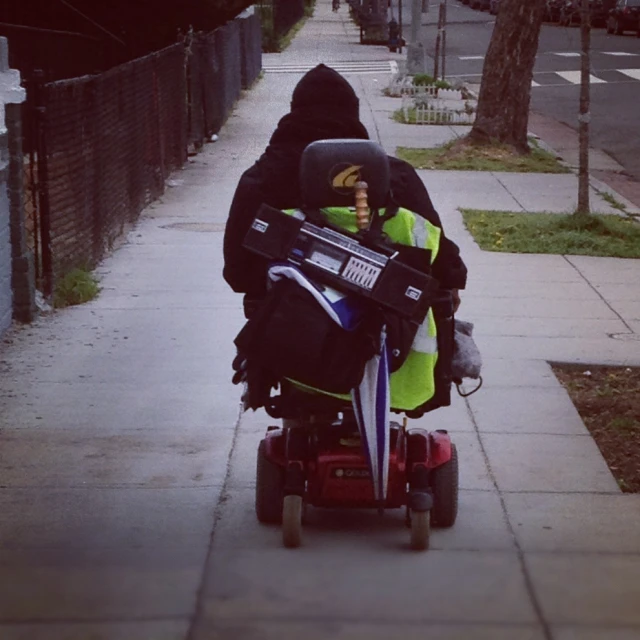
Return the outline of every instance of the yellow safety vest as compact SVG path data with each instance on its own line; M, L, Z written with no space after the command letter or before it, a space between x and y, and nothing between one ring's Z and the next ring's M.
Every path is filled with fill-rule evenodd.
M425 403L433 397L435 390L434 373L438 355L437 350L437 332L432 310L429 310L427 317L419 328L410 353L401 367L390 376L391 407L400 410L412 410ZM402 244L427 249L431 251L431 264L436 259L440 245L441 229L405 208L399 208L396 215L384 223L383 230L392 241ZM331 207L322 210L329 222L352 233L357 233L356 216L354 209L343 207ZM292 381L301 388L348 400L349 396L332 394ZM293 216L296 210L290 210L286 212Z

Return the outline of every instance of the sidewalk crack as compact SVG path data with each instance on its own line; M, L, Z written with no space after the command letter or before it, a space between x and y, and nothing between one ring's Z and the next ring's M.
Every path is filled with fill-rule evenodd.
M563 255L563 259L575 270L586 283L591 288L607 307L610 311L616 315L622 323L629 331L632 335L636 333L633 329L622 316L621 314L617 312L600 292L571 260L569 256Z
M242 421L243 411L242 403L240 403L236 422L234 426L233 438L231 444L228 455L225 475L219 497L214 509L212 527L210 535L209 545L197 591L195 607L193 614L190 618L189 626L185 640L195 640L198 622L202 619L203 615L205 589L207 582L208 569L213 556L213 547L217 526L221 518L225 503L229 497L228 488L232 470L232 462L238 439L240 426Z
M507 186L501 179L497 173L492 171L491 174L505 190L514 200L519 207L521 208L522 212L527 212L527 209L523 205L510 190Z
M526 589L542 630L545 640L553 640L553 636L551 630L549 622L545 619L541 604L534 588L533 581L526 562L524 550L518 540L509 516L504 495L500 488L490 463L486 449L483 443L480 431L468 398L464 398L468 414L471 420L480 445L481 453L485 462L491 483L492 483L499 498L504 520L514 544L524 580Z

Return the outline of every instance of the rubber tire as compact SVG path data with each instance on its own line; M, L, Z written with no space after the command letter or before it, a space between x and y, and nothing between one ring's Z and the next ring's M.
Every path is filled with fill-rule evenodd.
M412 550L420 551L424 551L428 550L430 541L430 525L431 515L429 511L416 512L414 510L411 514L411 530L410 545Z
M434 469L431 473L431 486L433 498L432 519L433 526L443 528L452 527L456 520L458 509L458 499L459 479L458 456L455 444L451 444L451 457L449 461L442 465Z
M268 460L266 456L266 444L263 439L258 446L255 501L255 508L258 521L265 524L280 524L282 520L285 476L284 469Z
M282 536L284 546L288 548L296 548L300 546L302 541L302 523L303 501L301 496L293 495L284 496L282 515Z

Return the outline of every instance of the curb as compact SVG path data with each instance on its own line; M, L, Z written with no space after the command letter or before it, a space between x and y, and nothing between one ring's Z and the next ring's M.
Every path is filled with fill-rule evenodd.
M608 193L618 201L624 208L619 213L637 221L637 218L640 217L640 208L635 205L634 203L623 196L604 181L603 181L590 174L589 179L590 186L600 193Z

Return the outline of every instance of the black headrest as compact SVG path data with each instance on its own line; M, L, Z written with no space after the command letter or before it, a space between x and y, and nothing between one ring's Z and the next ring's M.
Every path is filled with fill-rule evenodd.
M368 203L370 208L377 209L383 208L388 203L390 186L390 173L388 157L380 145L368 140L344 139L332 139L313 142L306 147L302 156L300 170L300 186L304 208L315 209L332 206L355 206L354 186L357 181L365 181L368 185Z

